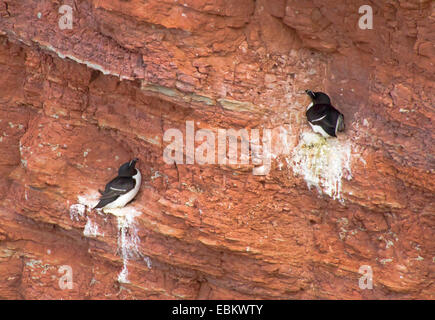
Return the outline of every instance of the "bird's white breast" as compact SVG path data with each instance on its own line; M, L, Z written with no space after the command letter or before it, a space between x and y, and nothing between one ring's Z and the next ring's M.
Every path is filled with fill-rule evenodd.
M313 125L309 120L308 122L312 128L314 132L321 134L322 136L326 138L330 137L324 130L320 125ZM307 110L307 111L315 104L312 102L308 105ZM320 120L327 116L326 115L319 119L316 120Z
M310 126L312 127L313 131L320 134L324 137L326 138L330 137L330 135L326 133L322 127L318 125L313 125L313 124L309 122Z
M131 178L135 179L136 183L134 188L125 194L120 196L114 201L108 204L103 208L108 209L117 208L121 208L123 207L135 197L138 192L140 188L141 182L141 175L140 171L136 168L137 172L136 175L135 175Z

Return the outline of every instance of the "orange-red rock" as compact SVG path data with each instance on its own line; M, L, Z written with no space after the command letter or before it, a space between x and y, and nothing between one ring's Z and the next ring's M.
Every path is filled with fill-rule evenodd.
M73 8L73 30L59 29L59 1L10 1L0 11L0 298L9 299L244 299L249 298L306 299L434 299L433 275L435 263L434 222L434 64L433 1L387 1L374 5L374 30L358 29L359 7L366 2L273 0L169 1L64 1ZM186 133L186 121L194 121L196 129L270 129L285 128L289 139L284 143L277 129L271 135L274 156L268 176L252 175L253 165L167 165L163 160L164 132L172 127ZM106 182L114 176L120 164L137 155L144 182L136 200L129 207L133 216L127 221L86 209ZM346 132L334 141L314 140L304 118L307 88L325 90L345 116ZM358 284L362 264L373 267L373 290L361 290ZM73 289L61 289L62 266L72 267Z

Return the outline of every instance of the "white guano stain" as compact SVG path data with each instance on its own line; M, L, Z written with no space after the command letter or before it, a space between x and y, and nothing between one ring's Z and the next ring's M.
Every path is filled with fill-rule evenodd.
M84 205L80 204L72 204L69 209L70 219L73 221L79 221L80 219L80 217L84 217L86 211L86 207Z
M326 139L315 133L311 132L303 132L299 143L293 151L290 157L286 159L294 174L302 176L306 182L309 189L315 187L320 194L326 194L335 200L344 201L342 197L342 179L352 180L351 165L351 146L350 142L343 142L336 139Z
M87 237L91 237L104 236L104 233L100 232L97 223L93 222L88 216L87 218L87 222L83 231L83 235Z
M123 261L123 267L118 276L118 281L121 283L131 283L128 279L128 262L131 260L143 259L149 269L153 266L150 258L142 254L139 247L140 243L140 239L138 235L138 229L136 223L135 218L141 215L142 213L131 206L121 208L105 209L104 213L113 215L117 218L118 228L117 240L118 245L117 252L121 257ZM104 233L100 232L99 225L88 217L86 213L91 211L95 207L99 200L100 195L96 192L91 192L84 195L78 196L78 203L74 204L70 206L70 217L72 221L78 221L82 218L86 217L87 221L83 233L87 237L91 237L104 236ZM100 209L96 209L98 213L102 214Z
M85 206L87 212L89 212L97 205L99 201L100 195L98 192L92 192L87 194L78 196L78 203L84 206Z
M138 211L133 207L129 206L123 208L107 209L103 212L112 214L117 217L118 227L118 253L123 260L123 267L118 276L118 282L123 283L130 283L128 276L129 275L128 268L128 263L131 259L136 260L143 258L149 269L152 265L149 257L144 257L140 251L139 244L140 246L140 239L138 235L138 229L136 223L135 218L141 215L142 213Z
M72 221L78 221L82 218L86 217L87 221L84 229L83 234L88 237L105 236L98 231L98 225L90 220L86 213L90 212L95 207L99 200L99 194L95 192L91 192L91 193L83 195L79 195L77 201L79 202L70 206L69 209L70 217ZM98 211L101 209L95 209Z

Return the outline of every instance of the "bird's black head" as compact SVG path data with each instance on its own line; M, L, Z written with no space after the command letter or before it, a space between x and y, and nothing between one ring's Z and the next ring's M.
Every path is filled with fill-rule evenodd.
M121 166L118 171L118 176L125 177L130 177L134 176L137 172L135 168L135 165L138 160L139 160L138 158L134 158L129 162L127 162L122 165Z
M311 98L314 104L332 104L328 95L322 92L314 92L310 90L305 90L306 94Z

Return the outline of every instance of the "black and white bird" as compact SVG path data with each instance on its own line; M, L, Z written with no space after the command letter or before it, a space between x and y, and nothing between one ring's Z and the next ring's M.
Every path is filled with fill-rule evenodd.
M135 164L139 159L135 158L129 162L124 163L118 170L118 176L106 184L104 192L100 191L101 195L99 202L95 207L96 208L108 209L121 208L130 202L135 197L139 190L141 182L141 174L139 170L135 168Z
M337 132L344 131L345 126L344 123L344 118L343 114L333 107L331 103L330 99L328 95L322 92L314 92L310 90L306 90L307 95L311 97L312 103L308 107L306 113L307 119L309 123L315 132L320 134L326 138L329 137L336 137Z

